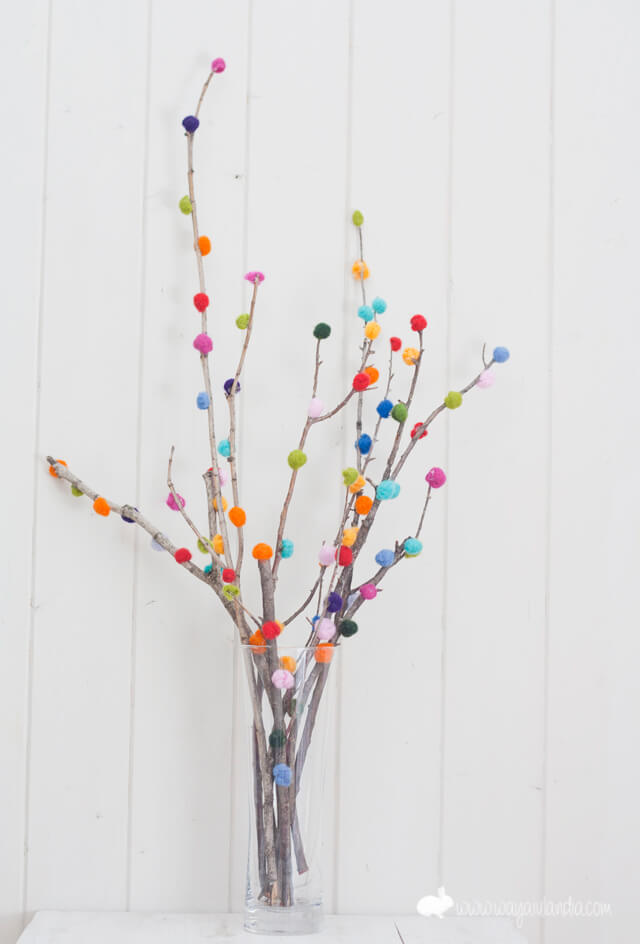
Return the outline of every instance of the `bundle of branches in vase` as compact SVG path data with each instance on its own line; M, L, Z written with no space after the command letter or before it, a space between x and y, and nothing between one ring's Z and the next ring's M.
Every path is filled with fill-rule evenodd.
M427 470L424 502L417 512L414 532L367 556L363 554L382 504L399 499L401 472L438 415L458 408L472 389L489 387L493 382L493 365L508 360L508 349L497 346L489 358L483 349L477 374L460 390L450 391L425 419L416 419L411 412L423 365L426 319L418 313L408 319L414 342L404 347L399 337L383 335L386 301L367 297L368 268L363 251L363 214L352 213L360 253L351 270L361 293L357 310L364 334L353 364L353 381L338 403L326 405L321 398L321 347L332 331L328 324L309 325L315 346L315 362L309 390L309 403L297 446L287 457L290 475L279 518L273 517L274 538L245 548L246 513L240 496L236 409L244 364L252 335L263 272L249 271L244 277L251 287L249 311L235 319L242 336L236 368L214 396L212 381L213 341L209 333L205 259L212 247L207 236L200 233L194 184L194 149L201 107L212 78L226 70L223 59L214 59L193 114L181 121L186 136L188 193L179 202L180 211L190 217L199 285L192 301L200 317L200 330L192 342L199 357L203 388L197 396L197 407L207 413L211 467L203 474L207 511L200 521L191 515L173 480L173 447L168 460L168 503L192 533L192 545L209 558L206 566L199 567L189 547L178 546L136 507L112 501L80 479L64 460L48 457L50 474L71 484L72 494L89 498L95 512L106 517L112 513L148 532L153 548L167 552L185 570L208 586L225 610L242 646L250 711L251 827L245 922L250 930L282 932L314 930L318 925L322 899L315 860L316 832L324 758L321 747L328 683L343 644L357 634L360 607L375 598L386 575L404 559L420 555L423 524L433 492L443 486L447 477L439 466ZM286 537L297 479L307 461L305 446L317 425L351 412L355 428L353 466L334 472L344 483L344 498L327 541L309 563L311 590L293 613L285 617L278 608L277 593L281 561L293 554L293 542ZM287 626L297 619L309 621L306 645L287 647ZM245 602L244 581L259 580L262 610L254 614ZM403 390L392 393L395 360L402 361ZM393 426L389 448L382 449L382 425ZM384 360L384 376L371 362L376 355Z

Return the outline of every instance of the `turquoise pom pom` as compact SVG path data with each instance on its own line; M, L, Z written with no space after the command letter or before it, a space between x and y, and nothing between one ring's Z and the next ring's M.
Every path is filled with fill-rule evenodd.
M377 486L376 493L376 498L379 500L385 500L397 497L400 491L400 484L392 480L384 480Z
M199 392L196 399L198 409L203 410L208 409L210 402L210 398L206 392Z
M211 563L204 567L204 572L205 574L209 574L212 572L213 566Z
M380 417L387 418L390 414L392 410L394 405L392 401L385 399L379 403L376 409Z
M394 551L387 549L381 549L375 556L375 560L377 564L381 567L387 567L391 565L394 561L395 557Z
M218 445L218 452L221 456L225 457L229 457L231 452L230 441L227 439L222 439Z
M358 310L358 315L361 319L367 323L373 320L374 316L374 312L370 305L361 305Z
M379 297L375 297L370 305L377 314L381 314L385 312L387 308L387 304L385 300Z
M423 546L421 541L416 538L406 538L403 545L406 556L411 557L418 556L422 550Z
M293 555L294 549L294 542L288 539L283 539L281 543L280 550L280 554L282 558L289 558Z
M510 358L510 354L509 350L505 347L496 347L493 352L493 360L497 363L502 363L506 362Z

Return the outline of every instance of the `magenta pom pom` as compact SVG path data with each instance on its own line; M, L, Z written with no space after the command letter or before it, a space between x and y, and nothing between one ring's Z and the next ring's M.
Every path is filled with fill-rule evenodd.
M364 599L369 600L374 599L377 595L377 587L372 583L362 585L359 589L360 594Z
M291 689L294 685L294 677L290 671L283 669L278 669L273 672L271 679L275 687L281 689Z
M212 341L208 334L202 333L197 335L193 342L193 347L201 353L206 355L212 351L213 345Z
M492 371L486 370L481 373L476 382L476 386L482 389L488 388L492 386L495 381L495 377Z
M257 281L261 283L265 277L263 273L259 271L251 271L246 274L244 278L249 282L254 283Z
M446 474L440 467L432 467L425 476L425 479L432 488L439 488L445 484L446 480Z
M169 493L169 494L166 500L166 504L170 509L175 511L179 510L178 505L174 497L173 493ZM178 495L178 498L181 508L184 508L186 503L184 498L180 495Z
M324 411L324 403L318 397L313 397L309 403L308 412L308 416L311 418L317 418L321 416Z
M319 640L325 642L331 640L335 634L336 630L335 625L331 619L323 618L317 623L315 631Z
M215 58L211 64L211 71L214 73L221 73L225 71L226 67L226 61L222 58Z
M321 548L318 557L320 564L324 566L327 566L331 564L335 561L336 548L333 546L324 544Z

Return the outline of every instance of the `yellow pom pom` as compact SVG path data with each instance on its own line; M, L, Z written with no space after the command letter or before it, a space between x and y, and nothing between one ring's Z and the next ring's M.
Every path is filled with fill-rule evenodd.
M358 534L359 528L357 527L351 527L343 530L343 537L342 544L351 547L355 542Z
M374 321L371 321L365 325L364 333L366 337L371 340L376 339L379 335L381 331L381 327L380 324Z
M409 347L404 350L402 356L403 360L406 364L410 366L414 366L418 362L419 358L419 351L414 348Z
M364 488L366 484L366 480L362 475L358 475L357 479L349 487L349 491L354 494L360 491Z
M223 511L227 511L228 504L227 500L223 495L222 498L222 505ZM212 503L215 510L218 510L217 498L214 498Z
M221 556L224 552L224 544L222 536L220 534L216 534L213 539L212 544L215 553Z

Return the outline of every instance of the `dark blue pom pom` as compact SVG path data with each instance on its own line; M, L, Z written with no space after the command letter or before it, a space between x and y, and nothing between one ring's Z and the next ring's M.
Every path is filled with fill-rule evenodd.
M368 434L364 434L359 437L357 443L357 447L361 454L365 455L369 453L371 449L372 445L372 439Z
M196 131L199 126L199 119L194 116L188 116L183 119L182 124L186 132L190 134Z
M341 596L336 592L331 592L328 597L327 608L327 612L332 613L338 612L342 607L343 601Z
M234 382L234 378L228 378L224 383L224 390L226 395L229 396ZM235 389L235 393L239 393L241 389L241 386L238 380Z
M385 418L389 416L394 405L392 401L385 399L379 403L376 409L380 417Z
M128 507L126 506L125 505L121 513L121 520L127 523L135 523L135 519L132 518L125 515L125 509ZM135 512L140 510L138 508L134 508Z

